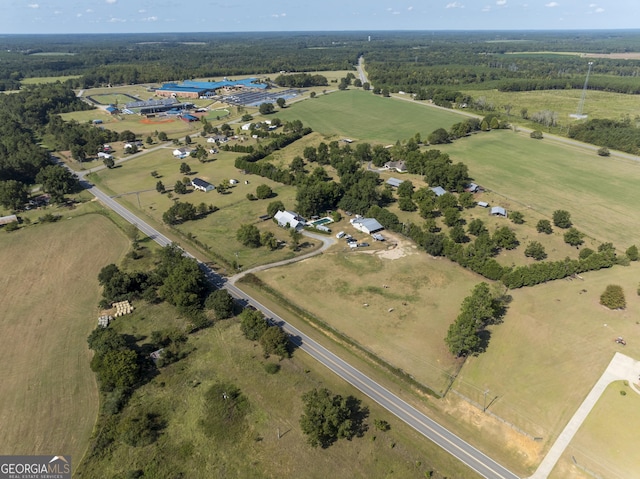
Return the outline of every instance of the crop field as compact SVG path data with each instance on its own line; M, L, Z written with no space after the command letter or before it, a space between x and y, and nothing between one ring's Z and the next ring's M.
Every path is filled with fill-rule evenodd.
M637 338L637 319L640 312L640 298L636 292L640 270L638 262L628 267L616 266L610 269L582 274L582 279L566 280L510 291L513 298L503 323L491 328L491 336L487 351L477 357L468 358L454 385L455 389L480 404L484 402L483 392L487 391L487 403L497 398L490 406L491 411L535 437L540 437L547 448L566 424L607 366L613 355L621 347L614 342L615 337ZM627 301L627 309L620 311L611 311L599 304L599 297L609 283L622 285ZM632 357L640 357L640 342L631 338L622 352Z
M623 250L637 242L640 235L640 211L635 207L637 202L637 185L640 180L640 162L612 157L604 158L588 150L554 141L530 139L526 133L515 134L507 130L481 134L457 141L449 145L439 145L439 149L449 154L454 162L461 161L468 165L471 176L480 184L519 204L523 213L530 208L549 218L556 209L564 209L571 213L574 225L583 232L601 241L610 241Z
M285 259L293 254L289 248L283 248L270 253L264 248L253 249L242 246L236 239L236 230L244 223L256 223L261 231L272 231L279 240L288 241L288 233L270 221L261 222L258 216L265 215L268 203L279 199L288 208L294 208L295 189L255 175L244 175L234 167L234 160L240 154L222 151L209 157L215 161L204 163L190 157L180 160L173 158L172 147L157 150L111 170L104 170L92 176L92 180L113 194L119 195L119 201L131 208L140 211L148 218L158 223L162 223L162 215L178 199L197 205L202 202L216 206L220 209L204 218L184 223L177 228L185 234L190 234L203 243L211 246L214 251L227 259L230 263L235 259L243 267ZM199 177L217 186L223 179L236 179L240 182L222 195L214 191L207 193L191 191L185 195L162 195L155 190L156 182L161 180L169 192L175 183L186 176L179 172L179 167L182 162L189 164L193 172L189 177ZM276 195L269 199L250 201L246 198L248 193L254 194L259 184L268 184ZM151 171L157 171L157 178L150 176Z
M335 394L360 396L357 392L302 352L295 352L292 360L264 359L260 350L242 336L237 320L227 320L189 337L189 341L196 349L184 359L160 370L158 376L135 392L129 404L160 415L166 424L156 443L145 447L130 447L119 441L114 444L113 451L103 456L88 457L81 469L82 477L119 477L141 468L149 477L174 477L181 473L186 477L303 477L307 478L344 477L384 477L415 478L426 477L430 464L439 464L439 476L475 478L474 474L430 442L424 439L367 398L363 398L363 404L369 408L369 429L363 437L348 441L342 440L325 450L308 446L299 426L302 409L301 395L314 388L328 388ZM250 406L244 431L230 447L223 437L206 437L199 422L204 413L204 393L215 382L232 382L248 400ZM164 304L151 307L141 305L132 315L119 319L113 326L120 332L148 337L152 331L185 326L175 319L174 310ZM374 419L386 419L391 425L391 430L383 433L373 427ZM281 368L277 374L268 375L263 365L276 362Z
M405 140L419 133L424 137L436 129L442 127L447 129L452 125L463 120L462 116L446 111L411 102L397 101L360 90L335 91L327 95L320 95L315 98L293 104L285 110L278 112L277 116L286 121L298 119L318 132L326 136L334 136L338 139L345 137L374 143L393 144L398 140Z
M484 98L488 104L493 104L497 111L504 113L504 105L511 105L511 116L521 122L520 112L525 107L528 111L529 116L541 111L547 110L557 112L559 123L566 126L576 122L568 116L576 112L583 90L548 90L521 92L501 92L497 90L483 90L481 91L466 91L475 99ZM640 95L627 95L616 93L588 90L584 106L584 113L589 115L589 118L602 118L619 119L626 115L635 116L640 108Z
M0 323L0 334L4 340L0 355L3 366L3 386L0 392L0 422L2 426L0 449L5 454L52 454L56 451L74 456L74 461L79 461L87 446L98 410L98 392L93 373L89 368L90 354L85 340L96 325L99 295L97 275L102 267L121 258L128 247L128 240L109 220L99 215L88 215L54 223L32 226L10 233L0 232L0 260L3 266L3 274L0 283L3 299L3 311Z
M410 374L418 381L437 392L443 392L458 364L447 350L444 340L449 325L458 314L461 301L479 280L477 276L453 265L447 260L433 259L415 249L410 243L403 241L395 248L385 249L395 243L392 238L384 243L375 243L372 247L376 253L369 248L350 252L343 241L321 256L281 268L257 273L258 277L277 290L289 300L308 311L388 362ZM351 233L357 238L366 236L350 227L337 227L333 229Z
M567 477L567 471L575 472L586 477L594 477L586 475L585 468L603 477L614 479L623 479L635 477L631 471L639 471L640 463L637 452L637 432L640 427L640 415L636 413L640 408L640 398L639 389L619 381L612 384L607 388L594 408L579 430L550 476L553 479L561 479ZM575 459L578 466L574 465L571 456Z

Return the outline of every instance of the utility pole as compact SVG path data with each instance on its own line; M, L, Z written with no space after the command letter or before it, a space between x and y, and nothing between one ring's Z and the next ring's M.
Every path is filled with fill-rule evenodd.
M483 396L484 394L483 407L483 413L485 413L487 408L487 402L486 404L487 395L489 391L489 389L488 389L484 391Z

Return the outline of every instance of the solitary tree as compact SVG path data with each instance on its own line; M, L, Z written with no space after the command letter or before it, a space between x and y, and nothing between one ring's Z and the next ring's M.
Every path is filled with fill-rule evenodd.
M259 343L262 345L265 356L268 356L272 354L278 355L282 359L290 356L289 347L289 339L287 334L278 326L269 326L259 338Z
M260 104L259 109L260 114L265 115L273 113L275 110L273 103L264 103Z
M536 228L539 233L551 234L553 230L550 221L545 219L543 219L538 221Z
M178 180L175 184L174 187L174 192L178 194L185 194L187 193L187 189L186 185L182 182Z
M276 102L279 108L284 108L286 103L286 100L284 98L280 97L279 97Z
M179 169L181 174L188 175L186 174L191 174L191 167L185 162L181 163L181 164Z
M284 211L285 209L284 204L279 200L275 201L273 201L268 204L267 209L267 214L272 217L279 211Z
M259 199L265 199L270 197L274 194L272 190L269 186L265 184L262 184L257 187L256 192L256 197Z
M639 257L639 253L638 249L635 245L632 245L626 250L626 254L630 261L638 261Z
M605 290L602 294L600 298L600 303L610 309L624 309L626 306L626 302L623 290L621 286L617 285L608 285Z
M159 132L158 135L158 139L161 141L168 141L168 137L166 133L164 132Z
M255 225L247 224L242 224L236 233L236 237L240 243L246 246L253 248L257 248L261 246L261 242L260 233L259 229Z
M186 145L190 145L192 142L192 140L190 136L188 135L186 135L184 140Z
M510 213L510 218L513 223L518 224L523 224L524 222L524 216L521 212L517 211L514 211Z
M165 187L162 181L159 180L156 184L156 191L162 194L163 193L166 191Z
M564 235L564 241L568 244L572 246L579 246L584 243L583 236L584 238L584 234L579 231L575 228L571 227Z
M536 260L544 260L547 256L544 246L540 243L536 241L531 241L527 246L525 250L525 256L534 258Z
M565 210L555 210L552 217L554 225L560 228L566 229L572 226L571 216L569 212Z
M543 133L539 130L535 130L530 133L530 137L534 139L543 139Z

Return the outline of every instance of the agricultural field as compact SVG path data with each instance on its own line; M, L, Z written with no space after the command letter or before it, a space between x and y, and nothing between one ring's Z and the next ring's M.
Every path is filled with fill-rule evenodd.
M391 98L386 98L361 90L354 89L335 92L302 102L295 103L276 115L285 121L298 119L323 135L337 139L348 137L354 139L373 143L394 144L398 140L405 140L419 133L425 138L429 133L441 127L446 129L465 118L454 113L411 102L397 101Z
M4 266L0 288L3 292L3 309L0 332L5 342L0 352L3 368L3 387L0 393L0 421L3 431L0 440L0 448L4 454L51 454L57 451L72 455L76 462L83 456L98 413L98 393L94 375L89 366L90 356L86 341L87 336L96 325L99 295L97 275L102 267L123 257L129 241L109 220L100 215L86 215L52 224L31 226L9 233L0 231L0 260Z
M80 78L82 75L68 75L64 76L42 77L37 77L25 78L19 81L21 84L26 85L53 83L60 81L61 82L67 81L65 80Z
M557 122L565 127L577 121L570 119L569 115L576 113L582 94L582 90L574 89L570 90L545 90L521 92L501 92L497 90L465 91L464 93L471 95L475 100L482 99L488 104L493 105L498 112L505 114L504 105L511 105L510 116L516 122L521 123L526 121L521 118L521 109L526 108L529 116L545 110L557 112ZM640 109L640 96L592 90L588 90L584 106L584 113L588 115L590 119L602 118L617 119L627 116L634 117Z
M452 388L479 404L485 403L484 391L488 391L486 401L491 403L490 410L530 435L541 438L540 448L549 447L606 368L614 353L622 350L614 341L615 337L638 338L638 319L640 312L640 298L636 292L640 275L640 264L633 263L628 267L616 266L610 269L586 273L573 280L561 280L533 287L509 291L512 299L503 323L490 328L490 339L487 351L478 356L467 359ZM599 304L600 296L608 284L622 285L627 301L627 309L620 311L611 311ZM640 357L640 342L631 338L622 352L632 357Z
M279 240L288 241L288 233L271 221L260 222L259 216L266 214L267 205L272 201L281 200L287 208L294 208L295 189L255 175L244 175L233 166L238 153L222 151L209 157L212 161L201 163L196 159L188 157L182 160L175 159L172 154L174 147L157 150L114 168L91 175L91 180L113 195L119 195L119 201L131 209L140 211L143 215L157 224L162 224L162 215L179 199L197 205L201 203L212 204L220 209L202 219L184 223L177 228L184 234L190 234L199 241L212 247L217 254L221 255L230 263L236 260L242 268L293 257L293 252L285 247L270 253L264 248L253 249L241 245L236 239L236 230L244 223L256 223L260 231L272 231ZM186 177L178 171L182 162L189 164L193 172L189 177L199 177L217 186L224 179L238 179L238 184L222 195L214 191L207 193L190 190L186 195L160 194L155 189L157 181L162 181L168 191L172 190L175 182ZM252 201L247 199L247 194L256 192L256 187L261 184L269 185L276 194L272 198ZM317 244L310 241L302 251L307 251ZM155 178L150 175L153 170L159 175ZM205 144L203 139L197 139L200 143Z
M108 454L88 455L78 472L81 477L119 477L141 468L148 477L174 477L181 474L187 477L307 477L311 478L340 477L381 477L420 478L433 469L431 464L438 464L439 471L433 477L478 477L448 455L373 403L364 398L363 405L369 408L369 428L364 437L338 443L326 449L315 449L309 446L299 427L299 419L302 413L301 394L314 388L329 388L333 393L360 397L358 393L299 350L291 360L265 359L259 349L242 336L236 319L216 323L213 327L190 336L189 342L195 349L184 359L160 370L158 375L135 392L122 414L127 415L134 408L160 415L164 426L156 443L142 447L131 447L117 440ZM204 393L217 382L232 382L249 402L246 418L232 445L221 435L206 436L200 422L205 412ZM150 307L140 303L133 314L119 319L112 325L119 332L148 338L151 332L169 327L185 327L175 317L174 310L165 304ZM375 419L385 419L392 425L389 432L378 431L373 425ZM263 367L268 363L277 363L281 370L271 376Z
M630 471L637 471L640 466L637 453L637 432L640 427L640 415L636 414L640 406L640 388L618 381L608 387L576 435L550 477L554 479L562 479L570 471L585 477L592 477L584 469L601 476L614 479L624 479L632 477ZM571 457L575 459L577 466L572 461Z
M499 130L462 139L448 145L438 145L438 149L449 154L454 162L461 161L468 165L470 174L476 182L502 196L523 213L533 210L549 218L556 209L564 209L571 213L573 222L579 230L602 242L609 241L622 250L637 242L640 235L640 211L635 207L637 196L636 191L640 175L640 162L614 157L603 158L588 149L547 140L533 140L525 133L517 133L507 130Z

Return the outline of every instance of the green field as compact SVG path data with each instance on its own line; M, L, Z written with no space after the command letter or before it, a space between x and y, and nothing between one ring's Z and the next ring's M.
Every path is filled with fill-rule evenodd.
M89 455L78 472L83 477L125 477L129 471L142 469L147 477L237 477L248 478L303 477L307 478L350 477L424 478L434 465L439 469L433 478L454 477L473 478L477 476L439 448L419 435L372 402L363 397L363 404L369 408L369 431L362 437L348 441L342 440L326 450L309 447L298 426L302 408L301 394L313 388L326 387L336 394L361 396L356 391L301 351L295 352L292 360L263 359L260 349L242 337L237 320L227 320L189 337L189 343L196 348L187 358L160 370L158 375L135 392L123 414L129 413L133 407L159 414L166 425L156 443L145 447L131 447L118 440L103 454ZM206 437L199 422L204 413L203 395L213 382L231 382L239 388L250 404L245 431L230 444L221 437ZM135 313L117 320L113 326L120 332L148 338L152 331L172 327L185 327L175 316L175 311L165 304L150 307L138 302ZM391 425L391 430L383 434L372 426L374 419L386 419ZM282 369L275 375L268 375L263 368L266 362L278 362Z
M566 479L568 472L574 472L580 477L594 477L585 472L584 468L608 479L625 479L638 476L640 465L637 452L637 432L640 427L640 395L634 387L619 381L610 385L603 394L589 416L581 427L550 477L554 479ZM574 464L571 457L575 459L581 469ZM627 395L620 395L623 390Z
M98 411L98 393L93 372L89 368L90 354L85 340L97 322L99 293L97 275L102 267L121 258L129 245L125 237L108 219L98 215L86 215L57 223L31 226L9 233L0 230L0 260L3 266L3 275L0 283L3 299L3 313L0 322L0 332L5 342L0 352L3 368L3 385L0 395L0 421L2 428L0 447L4 454L70 454L78 462L85 451Z
M164 212L170 208L176 198L197 205L202 202L216 206L221 209L201 220L183 223L178 229L185 234L191 234L200 241L212 247L213 251L222 256L230 263L235 259L244 268L291 257L293 253L287 247L269 253L265 248L254 249L243 246L235 239L236 231L242 223L256 223L260 231L272 231L279 240L288 241L288 233L270 221L261 222L258 217L265 214L270 201L280 200L288 208L294 208L295 189L255 175L244 175L234 167L234 161L238 154L224 151L210 157L215 160L203 164L192 158L177 160L172 155L173 147L155 151L112 170L104 170L91 178L101 187L113 194L123 195L118 199L129 208L140 211L149 219L160 225ZM167 194L161 195L154 189L158 180L162 181L168 190L173 189L174 183L186 176L179 173L179 166L184 161L191 166L193 173L190 177L199 177L217 186L223 179L236 179L240 182L223 195L214 191L207 193L191 191L185 195L177 195L172 199ZM259 184L268 184L277 195L270 199L250 201L246 198L248 193L254 194ZM154 170L158 172L159 178L153 178L149 173ZM203 145L204 139L198 139Z
M301 102L294 103L290 107L278 112L277 116L286 121L298 119L321 134L338 139L345 137L374 143L393 144L398 140L405 140L420 132L423 138L436 129L442 127L447 129L452 125L464 119L461 115L411 102L400 101L375 95L369 92L355 90L338 91Z
M521 109L526 108L530 117L537 112L547 110L557 112L557 120L559 124L567 126L577 121L570 118L570 114L576 113L582 94L582 90L550 90L519 92L501 92L497 90L487 90L477 91L465 91L475 99L484 98L487 103L493 105L497 112L505 114L504 105L511 105L510 115L517 122L525 122L521 118ZM640 96L589 90L587 94L584 106L584 113L589 115L589 118L604 118L619 119L624 116L628 115L632 117L636 115L640 108Z
M130 103L136 101L135 99L123 93L100 93L98 94L93 93L89 94L85 94L88 98L89 96L102 105L116 104L123 107L126 103Z
M64 76L44 77L34 77L22 79L19 83L26 85L39 84L54 83L59 81L62 82L67 81L65 80L80 78L82 75L68 75Z
M604 158L589 150L546 140L532 140L524 133L514 133L506 129L459 140L449 145L439 145L439 149L449 154L454 162L461 161L468 165L470 174L477 183L503 196L524 212L530 208L549 218L556 209L565 209L571 213L573 222L578 229L601 241L610 241L623 250L637 242L640 235L640 212L637 208L637 185L640 180L640 162L612 157Z

